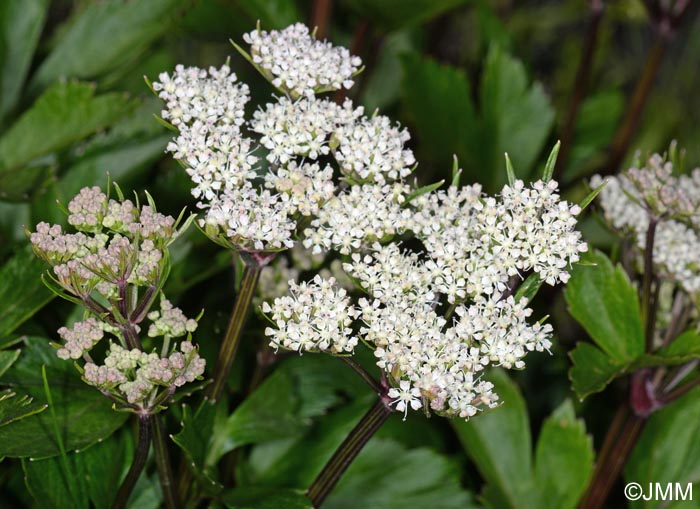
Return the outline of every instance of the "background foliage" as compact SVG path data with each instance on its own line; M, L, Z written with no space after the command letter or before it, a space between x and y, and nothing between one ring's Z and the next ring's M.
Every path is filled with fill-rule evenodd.
M324 2L279 0L6 0L0 4L0 382L6 388L0 394L0 507L108 507L134 450L125 415L114 413L99 393L81 383L71 364L58 360L48 344L58 327L80 317L72 305L54 300L38 279L44 268L27 247L23 228L42 220L66 224L54 201L65 203L84 185L106 185L105 171L127 191L148 189L165 212L175 213L191 202L188 178L163 150L171 135L153 117L161 108L142 80L179 64L218 66L230 55L234 71L251 86L253 102L264 100L271 88L229 46L259 20L264 28L280 28L296 21L317 22L333 41L351 47L368 65L352 92L354 101L398 118L411 129L421 183L450 178L453 153L464 170L463 182L479 181L491 192L507 182L502 155L507 151L520 179L540 171L549 148L561 134L585 40L588 5L585 1L429 0L339 0L331 3L330 17L322 16ZM579 267L565 298L554 292L543 299L559 336L552 356L534 354L514 382L498 371L492 375L506 405L467 424L413 415L405 422L394 416L359 456L324 508L575 508L590 478L595 453L626 383L621 380L581 402L579 398L602 390L619 374L644 364L641 322L630 280L601 253L593 252L598 268ZM231 414L221 405L196 412L189 405L176 406L169 428L182 456L196 465L200 480L227 507L309 507L295 489L305 488L371 402L369 391L340 362L311 356L283 358L250 397ZM568 160L560 175L569 198L580 199L587 191L580 178L599 170L655 37L641 0L619 0L606 6L587 91L575 123ZM698 77L700 57L700 18L694 4L667 50L648 103L625 159L630 162L634 150L662 150L672 138L686 148L688 161L700 162ZM204 356L213 361L235 291L231 259L194 229L173 247L173 271L166 293L191 316L206 309L197 337ZM624 472L627 480L700 482L697 433L700 411L700 393L696 389L651 418ZM243 351L228 383L241 398L248 392L262 325L256 318L244 333ZM159 507L160 488L150 472L140 482L131 507ZM614 248L612 238L590 217L582 225L588 240L602 249ZM236 478L238 488L221 493L220 482ZM624 505L621 486L612 492L611 504ZM692 356L698 354L697 337L687 339ZM654 502L640 502L632 507L657 507Z

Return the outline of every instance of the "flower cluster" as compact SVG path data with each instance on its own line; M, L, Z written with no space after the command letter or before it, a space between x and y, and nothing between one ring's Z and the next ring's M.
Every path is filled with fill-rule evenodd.
M264 333L270 337L270 344L276 348L280 347L295 351L328 351L334 353L352 352L358 341L352 332L351 326L356 316L356 309L352 305L346 291L341 288L335 288L335 279L324 280L318 275L309 283L297 283L290 281L290 295L275 299L272 308L267 302L263 304L262 311L267 314L277 328L268 327Z
M387 374L392 385L387 395L399 411L423 408L442 415L469 418L481 408L495 406L498 400L491 383L481 377L488 366L523 369L525 356L532 351L547 351L551 346L551 325L529 322L532 312L526 298L514 298L514 285L530 271L551 284L568 281L568 268L588 248L574 229L580 208L559 199L556 183L535 182L530 188L518 181L502 190L497 197L484 196L479 186L439 191L418 198L415 212L406 216L406 224L423 242L425 252L402 251L396 243L377 243L361 254L349 246L350 259L342 268L368 294L353 305L339 289L332 288L336 280L316 277L311 283L300 285L290 281L291 294L262 307L276 327L266 329L272 345L294 350L323 350L331 353L348 352L348 344L367 343L373 347L378 366ZM342 310L342 322L333 314L327 322L318 302L335 302L340 294L343 299L330 307ZM324 333L329 330L336 331L330 342ZM339 347L333 343L340 337Z
M164 358L153 352L149 354L139 349L127 349L113 342L102 366L88 361L84 367L83 377L87 383L103 391L115 392L130 404L145 408L152 407L158 400L158 389L162 387L169 391L200 378L204 371L205 361L199 357L197 350L190 341L183 341L177 349Z
M290 248L299 238L316 252L337 250L344 254L371 246L376 240L384 240L406 231L409 225L406 198L413 189L404 181L412 172L416 159L406 145L410 137L408 132L381 115L365 116L364 110L346 99L342 105L316 95L352 85L352 77L358 70L360 61L345 49L315 39L305 26L297 24L280 31L254 30L243 38L250 46L250 55L239 49L281 93L246 120L244 109L249 98L247 86L237 82L229 68L203 70L178 66L172 76L164 72L152 86L166 105L161 117L178 128L178 134L166 149L184 165L193 183L192 192L204 214L199 223L211 239L228 248L240 251L273 253Z
M153 203L141 206L123 198L111 199L97 187L83 189L68 205L68 222L79 231L67 234L59 225L38 224L35 232L28 234L36 254L52 266L46 281L56 293L86 308L86 319L58 330L62 343L58 345L57 354L62 359L85 360L81 371L85 381L134 411L151 410L166 402L176 388L201 376L204 371L204 362L191 342L190 335L197 327L196 321L189 319L166 299L161 296L160 311L149 311L169 271L168 245L182 232L176 219L157 212ZM146 316L151 321L148 337L165 336L161 353L143 351L139 335ZM102 365L93 358L95 346L103 339L109 341L109 351ZM186 335L187 339L171 347L170 339Z
M700 296L700 216L697 212L700 208L700 169L696 169L688 175L672 176L673 168L671 163L658 154L653 154L642 169L635 167L617 176L609 177L599 196L605 218L612 228L633 240L640 253L646 249L647 234L651 221L655 221L655 231L652 260L659 274L679 285L695 300ZM603 182L601 176L594 176L590 185L599 185Z
M305 25L298 23L279 31L273 30L269 32L258 29L244 35L244 41L250 45L252 61L271 82L276 87L294 96L312 96L316 93L335 90L342 88L350 88L353 84L352 77L357 73L361 63L360 57L353 56L344 47L335 47L328 42L316 40Z
M535 271L547 284L566 283L569 278L568 267L579 260L580 254L588 248L575 228L580 207L561 200L557 192L557 183L538 181L528 187L521 181L515 181L512 186L506 185L497 197L483 197L479 186L466 187L460 190L451 189L422 197L414 230L432 257L431 267L437 272L437 284L442 293L446 294L450 303L461 301L467 296L505 292L512 277L522 278L527 271Z

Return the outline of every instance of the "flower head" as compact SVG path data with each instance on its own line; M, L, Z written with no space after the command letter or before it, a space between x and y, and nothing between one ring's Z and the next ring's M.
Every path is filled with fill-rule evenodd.
M352 87L353 83L352 77L358 72L361 62L360 57L352 56L346 48L333 46L330 42L316 40L305 25L298 23L281 30L266 31L258 29L244 35L244 41L249 44L253 62L271 81L274 86L294 97L311 96L318 93Z

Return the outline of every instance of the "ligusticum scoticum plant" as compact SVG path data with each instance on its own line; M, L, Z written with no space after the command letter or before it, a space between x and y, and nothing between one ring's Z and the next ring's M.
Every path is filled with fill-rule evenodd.
M152 87L165 104L161 117L178 131L167 149L184 167L192 182L192 192L202 213L198 224L211 240L239 254L246 268L227 333L218 359L208 396L215 401L221 394L237 349L240 333L262 270L279 252L301 244L317 255L334 250L346 255L407 232L413 213L410 202L415 189L406 179L415 167L415 158L407 145L409 132L382 115L364 116L364 110L346 99L341 105L318 94L351 87L362 62L345 49L315 39L306 26L298 23L278 32L257 29L244 36L251 52L238 48L248 61L278 90L269 103L247 116L245 109L250 97L248 84L240 83L228 64L207 69L178 65L172 74L162 73Z
M307 352L326 352L341 357L375 389L381 398L353 432L353 450L340 449L308 491L312 502L319 505L362 445L391 412L421 409L450 417L470 418L483 408L497 405L498 397L484 373L486 367L523 368L526 353L550 349L552 326L532 320L529 301L542 283L552 285L569 280L569 268L587 248L575 228L580 207L561 200L551 174L557 151L550 158L543 179L529 185L515 179L509 167L509 183L497 196L486 196L478 185L459 188L457 164L453 185L440 191L441 182L419 189L409 180L416 164L407 130L376 112L369 115L347 98L340 104L319 94L350 88L362 62L344 49L316 39L306 26L297 23L283 30L264 31L259 27L243 37L250 50L235 47L277 90L271 101L251 114L244 111L251 93L227 65L207 70L179 65L172 74L164 73L150 86L166 104L161 118L178 131L167 149L183 166L192 181L192 192L202 213L197 223L210 239L239 254L246 267L209 394L215 401L221 394L262 269L281 251L291 249L291 259L304 248L311 251L300 258L317 260L302 267L279 261L264 273L259 294L273 301L262 303L262 311L273 323L266 331L271 348ZM373 349L381 375L379 382L350 357L362 343ZM307 283L297 281L303 271L322 265ZM356 300L358 287L365 295Z

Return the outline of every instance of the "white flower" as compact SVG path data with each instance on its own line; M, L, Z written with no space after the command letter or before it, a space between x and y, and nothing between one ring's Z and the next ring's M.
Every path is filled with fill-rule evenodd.
M209 126L215 123L231 125L235 130L244 123L244 106L250 100L248 85L237 83L237 77L226 64L219 69L212 67L208 70L177 65L172 76L163 72L159 76L160 82L153 82L153 88L165 104L166 108L160 115L177 128L199 121L200 125Z
M292 237L296 227L296 222L291 216L289 207L279 194L271 194L268 190L258 191L250 183L243 187L233 189L213 199L208 205L204 219L200 219L200 224L211 236L221 238L223 242L228 241L237 249L252 251L277 251L292 247L294 243Z
M311 226L304 231L304 246L312 249L315 254L332 249L346 255L372 246L375 242L387 240L396 235L405 232L412 224L412 211L401 205L409 188L398 184L394 185L379 186L366 184L361 186L351 186L341 193L328 201L319 211L316 218L311 222Z
M697 212L700 201L700 168L678 178L672 176L672 167L656 153L648 161L645 168L633 168L620 175L608 178L599 195L605 218L614 229L632 238L640 253L646 248L646 237L651 215L655 215L657 222L653 252L653 259L657 272L678 284L693 297L700 294L700 216ZM591 178L591 185L596 187L603 182L599 175Z
M252 131L261 135L260 143L268 150L267 160L273 163L278 162L285 163L294 157L301 156L314 160L329 153L329 138L338 128L353 121L362 115L363 107L355 108L350 100L346 100L342 106L330 100L304 97L294 101L282 96L276 103L268 103L265 108L255 112L250 124Z
M304 24L298 23L279 31L275 30L268 31L256 30L242 36L250 46L253 63L263 70L275 87L295 97L304 96L312 96L317 93L351 87L353 82L352 78L362 64L360 58L351 55L347 49L342 47L334 47L331 43L316 40Z
M587 250L587 245L581 241L581 235L575 228L580 207L561 200L556 192L557 182L545 183L540 180L527 189L522 181L517 181L511 186L505 186L498 197L481 196L481 189L477 186L457 190L439 191L419 200L416 205L419 209L413 228L432 257L430 267L436 274L436 282L441 292L447 294L450 303L461 302L467 296L505 292L512 276L523 277L524 273L531 270L539 274L544 282L551 285L569 280L568 267L580 259L580 253Z
M402 380L399 384L399 389L395 388L388 389L388 397L395 400L391 403L396 405L396 409L400 412L404 412L404 422L406 418L409 405L413 410L417 410L422 407L420 390L411 386L408 381Z
M334 154L343 174L359 182L373 182L380 185L402 179L410 174L416 162L411 150L404 148L404 144L411 138L408 130L393 126L389 118L381 115L375 115L370 118L366 118L341 126L335 134L339 145Z
M303 163L299 166L295 161L291 161L284 167L279 168L276 172L270 171L265 177L265 186L278 192L281 199L285 204L288 214L292 215L297 213L303 216L309 216L318 214L320 207L334 195L335 185L332 180L333 174L333 168L327 165L322 171L318 164Z
M311 282L298 284L293 281L289 281L290 295L275 299L272 305L264 303L261 309L272 321L277 328L269 327L264 332L270 339L270 345L276 348L280 347L301 353L305 351L325 351L337 354L352 352L357 344L357 337L353 334L351 326L358 312L350 301L345 290L341 288L335 288L335 279L324 280L318 274Z

